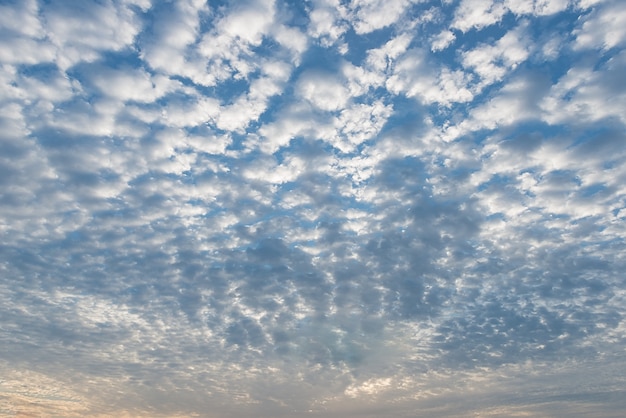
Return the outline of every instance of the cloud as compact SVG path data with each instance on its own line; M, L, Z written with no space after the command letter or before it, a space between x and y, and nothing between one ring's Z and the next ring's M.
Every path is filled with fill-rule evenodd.
M4 3L0 6L0 339L3 348L0 372L4 377L0 409L8 414L76 416L326 416L408 416L525 415L617 416L624 409L622 379L624 368L624 195L624 50L617 2L473 1L427 3L406 1L224 2L107 1L82 5L61 1Z
M570 2L567 0L535 0L531 1L515 0L507 0L503 2L492 0L463 0L454 13L454 19L451 25L452 28L457 29L463 32L467 32L472 29L481 30L502 21L505 16L510 12L520 17L528 15L539 16L549 16L566 10ZM588 7L588 5L582 5L582 7Z
M216 74L221 81L232 76L245 79L254 71L256 66L251 59L252 53L250 49L260 45L264 38L269 35L270 28L274 22L274 6L272 1L252 3L232 10L219 20L216 32L204 35L199 47L201 55L209 60L208 69L208 74Z
M341 109L346 105L348 98L348 93L344 88L340 80L333 80L331 75L327 75L313 72L303 74L298 82L298 91L300 95L314 106L321 110L330 111L335 111Z
M453 32L448 30L445 30L440 33L434 37L433 36L431 50L434 51L439 51L447 48L456 38Z
M140 56L151 67L168 75L177 74L190 79L200 85L214 85L215 76L205 70L206 66L196 52L189 46L197 40L200 15L207 13L206 6L203 2L189 0L172 5L164 4L152 14L152 30L151 37L147 38L141 43Z
M551 87L550 92L542 104L542 108L547 112L545 119L551 123L560 123L577 120L593 121L605 119L613 119L622 120L622 116L614 111L624 99L624 91L616 80L617 75L624 67L626 56L623 51L611 57L604 65L602 73L585 66L574 66L556 83Z
M369 33L375 30L384 28L396 22L406 10L410 3L409 0L396 0L384 2L380 0L351 0L350 7L353 13L352 23L355 30L358 35Z
M17 32L21 35L32 37L43 37L44 33L43 26L37 16L39 9L36 1L32 0L27 0L18 5L11 7L8 5L3 5L1 9L3 13L1 19L5 31Z
M153 77L145 71L137 70L123 70L113 71L105 69L99 73L94 75L93 84L105 95L123 101L152 102L168 93L172 87L177 87L177 83L173 82L165 77L161 76Z
M313 7L309 14L309 18L308 33L310 37L318 40L322 46L328 47L336 43L347 30L348 26L345 20L346 19L347 11L345 7L335 0L319 0L315 2Z
M392 106L385 106L380 100L371 105L361 104L342 110L340 116L335 120L339 130L347 138L347 144L335 145L343 151L351 150L352 145L357 145L372 138L379 133L392 112Z
M78 7L61 2L55 7L45 7L41 10L46 22L47 37L57 49L58 56L54 62L63 70L67 69L81 61L92 62L100 58L102 53L106 51L119 51L132 47L135 38L140 31L140 23L134 11L129 4L114 4L112 8L104 5L91 5L83 7Z
M624 41L625 35L622 24L626 19L623 9L619 7L616 2L609 2L590 12L590 16L585 19L580 28L575 31L576 37L576 48L582 49L587 48L591 48L610 49L622 45Z
M451 27L466 32L470 29L475 28L479 29L493 24L499 22L506 13L507 9L503 3L490 0L464 0L455 11L455 17Z
M528 47L523 40L527 37L524 23L517 28L507 33L492 45L481 45L476 48L463 53L463 67L472 69L482 80L480 88L484 85L488 85L501 80L507 72L513 70L521 63L527 59L529 55Z
M284 62L276 61L278 62L268 62L261 64L261 71L262 75L251 82L248 92L245 97L242 95L232 104L222 109L216 123L217 127L229 131L240 131L247 127L250 122L258 120L267 108L267 102L271 97L281 93L283 85L289 78L291 74L291 68Z
M436 103L446 106L456 102L465 102L473 100L473 93L468 89L469 77L461 71L452 71L445 67L437 69L431 66L424 51L418 50L412 50L401 58L395 66L393 74L386 80L386 86L389 91L396 94L404 93L408 97L416 97L422 102L427 104Z

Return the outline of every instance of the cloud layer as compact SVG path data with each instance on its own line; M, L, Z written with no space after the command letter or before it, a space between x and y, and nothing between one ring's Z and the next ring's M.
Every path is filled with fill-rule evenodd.
M350 0L211 2L130 0L87 2L33 0L0 4L0 375L0 414L32 413L46 416L357 417L405 417L428 411L428 416L514 416L518 414L614 417L624 410L626 226L626 84L626 15L620 1L399 1Z

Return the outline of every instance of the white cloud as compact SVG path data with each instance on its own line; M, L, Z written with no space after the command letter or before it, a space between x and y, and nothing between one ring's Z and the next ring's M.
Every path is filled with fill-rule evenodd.
M227 146L232 142L232 138L227 135L219 136L207 129L203 133L203 135L189 135L184 129L176 128L169 128L158 132L155 136L155 140L150 146L146 146L144 156L148 160L148 164L152 164L153 161L160 162L171 159L183 154L194 159L183 164L188 166L192 163L195 163L196 153L201 152L212 154L224 154Z
M543 44L540 51L541 57L547 61L553 60L557 58L566 44L564 40L557 35L553 35L545 42Z
M218 30L220 33L230 37L235 40L254 46L259 45L274 21L274 0L266 0L251 3L241 8L237 8L232 11L219 22Z
M374 396L378 395L382 392L389 390L392 384L392 378L373 378L361 383L358 385L352 385L345 389L345 393L347 396L355 398L360 397L364 395L369 396Z
M332 117L314 112L307 104L291 104L288 111L284 112L279 119L258 129L262 138L252 138L250 142L260 147L263 152L274 153L282 147L288 146L293 139L301 138L313 141L322 140L345 152L351 152L355 146L346 138L344 133L337 130L336 123L339 117ZM372 125L372 120L374 126L366 127L364 131L354 133L369 135L374 133L383 123L383 118L375 114L370 116L371 120L367 123Z
M573 32L576 36L576 42L575 47L579 49L595 48L600 49L609 49L622 46L626 43L626 11L620 1L610 1L602 4L583 18L582 26Z
M308 37L297 28L289 27L282 25L273 26L272 34L277 41L292 52L292 62L297 66L299 63L300 56L305 52L308 47Z
M577 0L572 3L582 9L587 9L592 7L598 4L600 4L606 1L607 0Z
M144 70L138 70L129 69L125 70L105 70L93 75L93 81L103 94L122 101L134 101L148 103L154 101L180 86L180 84L169 79L161 75L153 76Z
M269 123L263 125L259 130L261 138L259 145L264 152L273 153L282 147L289 145L290 141L298 136L310 136L322 125L322 121L311 110L311 108L303 103L293 103L282 111L279 118ZM252 137L250 141L257 142L258 138Z
M382 47L368 50L366 61L375 71L382 72L392 69L395 61L406 52L412 40L412 35L405 33L399 35L385 43Z
M380 131L392 113L393 106L389 105L385 106L382 101L376 101L370 105L361 103L353 105L341 111L334 123L342 139L332 144L345 153L353 151L354 147L366 141L374 138Z
M305 173L306 169L306 162L300 158L296 157L288 158L279 165L274 158L270 156L258 159L243 172L244 177L258 181L269 182L275 184L279 184L296 181L300 175Z
M309 18L308 33L310 37L318 39L322 46L327 47L335 44L348 29L347 16L348 10L337 0L316 0L312 9L309 14Z
M472 70L480 76L483 82L480 88L498 81L502 80L509 71L513 70L521 63L527 59L530 55L528 37L526 33L526 24L523 24L508 32L492 45L481 45L471 50L462 53L462 62L464 67Z
M518 16L534 15L535 16L546 16L555 14L566 10L570 3L568 0L474 0L462 0L462 2L455 11L455 15L451 27L466 32L472 29L480 30L488 26L501 22L504 16L510 12Z
M144 41L141 45L141 57L153 68L169 75L178 75L189 78L199 85L215 85L215 77L206 71L206 62L189 50L189 46L197 40L201 14L207 13L207 7L205 3L197 0L186 0L172 5L167 4L164 9L155 17L153 37Z
M251 73L257 69L257 64L253 58L251 48L259 46L265 37L269 36L275 23L274 1L265 1L239 5L229 10L216 24L214 30L203 35L197 51L202 58L207 61L205 70L207 81L210 85L233 77L237 79L247 79ZM296 44L291 44L292 48L299 43L296 38Z
M323 111L335 111L343 109L346 105L350 97L349 94L342 81L332 74L314 71L310 71L301 75L297 83L297 89L298 95L310 102L314 106Z
M61 4L60 7L45 7L42 11L46 24L46 34L50 41L57 49L56 63L63 70L67 69L79 62L92 62L98 59L103 51L117 51L132 47L136 36L141 31L141 24L131 7L123 5L115 5L111 8L104 5L92 4L81 7L76 7L69 4Z
M14 67L9 70L11 74L10 79L5 80L6 84L7 92L13 91L15 99L27 100L31 103L38 103L47 107L48 102L60 102L71 99L74 95L80 89L80 85L71 81L59 72L51 72L45 75L45 77L29 76L17 73Z
M152 0L120 0L127 5L139 7L142 11L143 12L147 12L152 6Z
M404 94L408 97L415 97L422 102L427 104L436 103L446 106L456 102L463 102L472 101L473 95L469 83L471 78L461 71L452 71L444 67L439 69L432 65L424 51L412 50L400 59L396 65L391 76L386 80L386 86L389 91L395 94Z
M453 71L443 68L437 77L436 87L425 88L422 92L418 93L423 98L426 103L439 103L443 105L448 105L451 103L462 103L471 101L474 95L468 87L470 77L462 71ZM409 96L413 95L413 91L409 89Z
M550 123L575 123L579 121L594 121L606 118L614 118L624 121L626 120L620 109L626 104L626 93L621 83L621 74L626 68L626 53L622 52L607 60L600 72L587 66L574 66L555 84L551 88L548 95L541 105L545 112L544 119Z
M175 127L193 127L213 121L219 117L221 108L218 100L213 98L197 97L191 97L181 98L173 98L169 101L167 106L163 107L161 116L162 122L168 126Z
M258 119L261 114L266 110L266 101L252 100L246 97L241 97L230 105L222 107L216 119L216 126L223 130L241 133L243 133L250 122Z
M463 0L455 11L454 20L450 26L461 31L466 32L473 28L479 29L491 25L500 21L507 11L505 6L501 1L487 0Z
M365 34L388 26L396 22L400 17L404 15L411 0L352 0L349 5L352 17L351 22L357 34Z
M36 40L20 38L14 38L10 40L0 40L0 58L4 63L11 64L25 64L32 65L40 63L47 63L52 62L56 56L55 48L50 44Z
M521 78L510 82L493 98L487 102L476 107L471 113L473 120L480 121L480 128L494 129L498 126L510 125L534 118L539 114L533 93L537 87L532 79Z
M278 61L273 62L269 61L258 64L262 73L260 77L251 81L248 93L237 98L232 104L222 107L216 120L217 127L229 131L243 132L250 122L258 120L259 118L267 108L267 103L270 98L281 93L285 84L291 75L291 68L288 64Z
M566 10L570 3L570 0L535 0L531 1L517 0L505 0L506 6L509 10L517 15L522 15L531 14L537 16L546 16L555 14Z
M39 19L39 7L36 0L25 0L15 5L0 5L0 26L4 31L8 30L29 38L42 39L45 35L44 28Z
M485 189L479 193L482 205L491 213L503 214L507 222L501 226L509 231L532 220L535 225L544 224L551 228L558 228L561 232L560 239L564 239L576 230L578 221L595 217L606 218L601 223L611 223L606 208L618 209L620 205L612 194L604 194L601 190L621 188L615 181L624 174L601 166L611 159L611 153L617 158L624 153L615 149L617 139L614 132L598 137L588 144L576 145L567 137L553 138L542 145L541 133L536 132L530 135L508 138L500 142L502 135L495 134L483 149L482 169L471 176L471 180ZM592 200L587 198L586 193L596 187L597 193ZM590 153L592 147L596 152Z
M46 29L39 18L40 11L37 2L33 0L28 0L19 3L17 7L6 5L0 5L0 27L4 28L0 36L0 59L5 64L33 64L53 62L57 53L56 48L46 40Z
M432 38L431 43L431 51L438 51L446 49L451 43L453 43L456 37L452 31L448 30L444 30L437 35Z
M472 132L476 132L485 129L490 130L518 124L542 118L542 102L546 93L547 83L546 79L537 74L523 74L513 78L498 91L482 103L478 103L470 109L469 116L457 124L446 124L442 132L442 138L446 141L450 141Z
M396 63L393 74L386 82L387 89L396 94L412 89L412 95L416 95L417 91L415 84L418 80L422 80L423 85L431 85L430 80L426 78L432 78L431 70L428 66L425 55L422 51L416 50L412 50Z
M383 86L386 76L385 74L377 71L373 71L366 67L358 67L348 63L343 63L341 70L342 76L345 77L348 90L351 97L356 97L368 94L372 88Z

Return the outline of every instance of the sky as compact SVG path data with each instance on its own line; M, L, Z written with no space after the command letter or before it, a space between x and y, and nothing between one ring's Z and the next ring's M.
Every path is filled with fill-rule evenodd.
M626 4L621 0L85 0L0 0L0 416L273 418L286 417L621 417L626 407Z

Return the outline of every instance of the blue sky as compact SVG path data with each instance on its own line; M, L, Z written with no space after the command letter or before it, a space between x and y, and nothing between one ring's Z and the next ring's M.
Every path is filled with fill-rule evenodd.
M333 0L179 1L135 0L68 1L0 0L0 416L32 415L73 417L464 417L468 416L619 417L625 409L626 269L626 7L621 0Z

